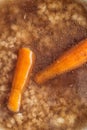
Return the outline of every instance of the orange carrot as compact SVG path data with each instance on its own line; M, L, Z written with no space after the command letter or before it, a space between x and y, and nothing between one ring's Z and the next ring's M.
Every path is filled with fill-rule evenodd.
M37 74L36 73L35 80L38 84L40 84L56 76L56 75L60 75L61 74L72 70L77 68L86 62L87 62L87 39L84 40L80 42L80 43L76 45L72 48L66 52L58 59L53 63L50 65L48 67Z
M14 112L18 112L20 108L21 98L24 87L28 76L30 76L30 72L32 71L33 64L35 59L35 55L34 54L30 49L26 48L23 48L19 50L19 53L16 67L13 79L11 91L8 102L8 109Z

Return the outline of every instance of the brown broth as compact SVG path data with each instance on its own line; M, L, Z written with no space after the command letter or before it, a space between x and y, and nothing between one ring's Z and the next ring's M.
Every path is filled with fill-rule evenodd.
M0 123L7 128L15 130L80 130L86 124L87 120L87 73L87 66L86 64L77 69L65 74L58 76L44 84L39 86L34 82L34 78L35 74L50 64L54 61L67 50L72 47L80 41L87 38L87 12L82 5L71 0L41 0L33 1L27 0L18 0L18 2L8 2L1 7L0 18L0 57L0 63L2 64L0 67L0 73L1 77L0 82L0 86L4 86L1 88L6 88L5 93L0 90L0 104L1 108L0 113ZM29 47L33 50L36 55L36 61L33 72L31 76L31 81L27 83L25 91L22 98L22 103L21 108L19 113L11 113L7 108L7 102L11 86L14 71L17 58L18 50L22 47Z

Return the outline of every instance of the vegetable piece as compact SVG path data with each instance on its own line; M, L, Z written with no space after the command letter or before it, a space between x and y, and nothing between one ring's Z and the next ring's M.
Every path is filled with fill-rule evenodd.
M43 83L48 80L56 76L56 75L60 75L61 74L72 70L77 68L86 62L87 62L87 39L84 40L80 42L80 43L76 45L72 48L66 52L58 59L56 61L50 65L48 67L37 74L36 73L35 80L38 84L39 84Z
M20 108L21 98L22 94L26 81L29 75L30 78L30 73L32 70L33 64L35 59L35 55L34 54L30 49L26 48L23 48L19 50L19 53L16 67L13 79L11 91L8 102L8 109L14 112L18 112Z

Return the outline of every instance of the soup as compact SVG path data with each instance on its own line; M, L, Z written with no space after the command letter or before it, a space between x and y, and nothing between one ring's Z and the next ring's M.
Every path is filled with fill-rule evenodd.
M52 79L41 85L35 84L34 77L38 72L46 67L52 63L66 51L71 48L75 45L80 41L87 38L87 12L81 4L71 0L40 0L35 1L35 0L29 1L31 0L18 0L17 2L13 1L8 2L3 4L0 8L0 76L1 74L0 81L0 123L6 128L16 130L76 130L80 130L81 127L86 124L87 120L87 85L86 87L87 81L87 65L85 64L78 68L70 72L63 74ZM26 85L26 88L23 93L22 98L20 112L14 113L8 110L7 105L8 100L10 93L13 76L17 60L18 50L23 47L28 47L35 53L36 57L34 68L31 75L30 80Z

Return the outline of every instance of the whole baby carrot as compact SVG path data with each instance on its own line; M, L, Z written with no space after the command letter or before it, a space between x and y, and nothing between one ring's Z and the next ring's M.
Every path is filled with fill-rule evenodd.
M35 59L35 55L34 54L30 49L26 48L23 48L19 50L19 56L18 54L17 64L16 66L14 75L12 85L11 91L8 101L8 109L14 112L18 112L20 108L21 98L24 87L28 76L30 76L30 72L32 71L33 64Z
M56 76L56 75L60 75L61 74L72 70L75 69L80 66L86 62L87 62L87 39L86 39L82 41L66 52L61 56L56 61L50 65L48 67L37 74L36 73L35 80L38 84L39 84L43 83L48 80Z

